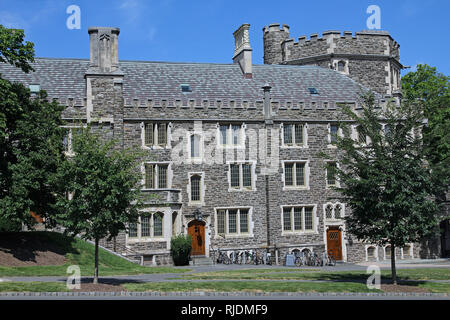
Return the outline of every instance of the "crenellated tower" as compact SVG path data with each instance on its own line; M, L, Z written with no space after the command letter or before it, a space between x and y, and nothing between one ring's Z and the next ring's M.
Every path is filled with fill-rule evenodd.
M330 31L323 32L321 37L317 34L310 35L309 39L305 36L299 37L297 41L289 36L289 25L272 24L263 28L264 50L264 64L314 65L326 68L330 68L347 75L354 80L384 96L401 97L400 71L404 68L400 62L399 45L390 35L387 31L368 30L354 33L350 32Z

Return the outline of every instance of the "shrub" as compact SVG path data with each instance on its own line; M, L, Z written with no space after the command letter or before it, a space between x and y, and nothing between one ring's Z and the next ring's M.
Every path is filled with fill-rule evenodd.
M173 260L175 265L178 266L188 265L189 263L190 252L192 247L192 239L190 235L185 235L181 234L171 239L171 252Z
M0 217L0 232L16 232L20 231L22 227L21 223L7 219L3 217Z

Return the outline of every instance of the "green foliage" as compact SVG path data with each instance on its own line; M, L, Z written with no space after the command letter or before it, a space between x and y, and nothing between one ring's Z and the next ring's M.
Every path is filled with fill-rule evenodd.
M411 102L417 101L421 101L420 105L423 109L424 115L428 120L428 124L423 130L426 156L433 170L434 176L433 176L435 185L442 187L441 192L446 191L450 182L450 100L449 77L437 72L436 68L425 65L418 65L416 71L407 73L402 79L402 90L405 99Z
M178 266L188 265L189 263L190 252L192 248L192 239L190 235L185 235L181 234L171 239L171 251L173 259L175 265Z
M34 44L28 41L24 43L24 31L19 29L12 29L6 28L2 25L0 25L0 62L8 63L22 69L23 71L27 73L34 70L33 69L30 64L30 63L34 62Z
M58 219L59 223L66 227L68 232L75 234L81 234L83 238L92 240L106 238L110 239L118 235L120 231L125 230L128 223L137 221L140 200L138 201L140 174L137 169L139 153L133 150L120 150L114 141L105 141L88 126L74 132L72 142L74 156L60 166L58 173L58 178L60 194L71 194L70 200L66 197L60 197L57 206L59 210Z
M29 226L33 225L34 221L30 214L30 210L40 215L44 218L49 218L46 222L51 224L56 199L54 192L54 177L59 165L64 158L62 141L65 131L60 127L63 123L61 116L63 107L54 102L48 102L46 93L42 91L37 95L35 99L31 99L29 90L19 83L13 83L0 78L0 148L2 152L0 156L0 216L14 224L23 223Z
M361 113L356 113L348 107L344 108L345 113L360 126L362 133L369 138L367 143L360 143L351 138L349 125L345 123L340 124L345 135L337 137L337 148L343 152L339 153L338 160L340 167L336 170L341 186L335 189L343 196L343 200L351 209L351 214L346 217L347 230L360 240L381 245L390 244L396 247L401 247L410 242L415 242L436 231L437 225L436 215L438 208L433 197L435 189L432 181L431 172L425 161L425 150L419 133L423 116L416 104L405 103L398 107L391 104L384 110L376 108L373 95L365 95ZM383 134L382 123L390 127L389 133Z

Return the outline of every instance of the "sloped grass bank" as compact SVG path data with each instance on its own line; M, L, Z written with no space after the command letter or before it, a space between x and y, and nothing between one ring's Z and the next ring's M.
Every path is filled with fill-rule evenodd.
M34 237L38 236L43 243L47 242L58 246L65 255L66 261L63 265L43 265L19 267L9 266L0 266L0 276L67 276L67 268L71 265L79 265L82 276L92 276L94 272L94 257L95 249L93 245L78 238L72 238L59 233L42 231L44 232L29 232ZM149 274L154 273L181 273L191 271L188 269L184 269L168 267L144 267L123 259L100 248L99 251L99 276L124 275Z

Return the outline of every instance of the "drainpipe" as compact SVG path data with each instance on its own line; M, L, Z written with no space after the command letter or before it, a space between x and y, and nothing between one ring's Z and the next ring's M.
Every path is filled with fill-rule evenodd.
M269 138L268 140L269 132L269 127L271 130L272 124L273 126L272 113L270 99L270 94L271 86L266 82L262 88L264 92L264 115L265 121L266 143L266 155L265 164L268 169L268 160ZM270 197L269 184L269 179L268 172L266 172L265 177L265 182L266 204L266 217L267 239L267 247L269 247L271 243L270 240L270 219L269 215L270 209L270 202L269 195Z

